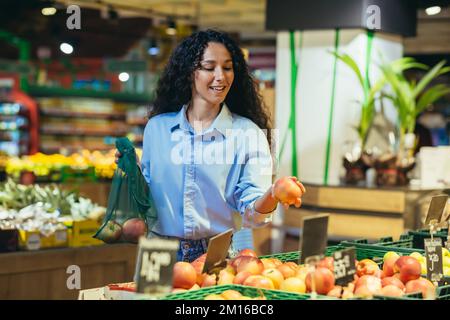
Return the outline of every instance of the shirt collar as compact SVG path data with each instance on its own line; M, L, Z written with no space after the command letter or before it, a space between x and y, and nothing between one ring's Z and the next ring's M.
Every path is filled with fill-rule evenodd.
M213 122L208 130L203 133L210 132L211 129L215 129L221 133L225 138L227 135L227 129L232 129L232 114L228 108L225 103L222 106L221 110L218 115ZM188 121L186 115L186 110L188 105L186 103L181 109L174 118L174 122L170 128L171 132L179 128L186 131L193 132L193 128Z

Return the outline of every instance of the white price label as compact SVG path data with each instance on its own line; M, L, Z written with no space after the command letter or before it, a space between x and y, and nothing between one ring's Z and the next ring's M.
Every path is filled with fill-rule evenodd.
M26 245L28 250L36 250L40 249L41 245L41 239L39 234L33 233L34 234L30 234L27 240Z

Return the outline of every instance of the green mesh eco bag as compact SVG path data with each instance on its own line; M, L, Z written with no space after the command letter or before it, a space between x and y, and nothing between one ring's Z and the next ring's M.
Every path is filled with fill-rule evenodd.
M103 224L93 237L108 243L125 242L137 243L140 236L147 236L148 230L151 230L157 220L157 215L148 185L137 163L136 152L131 142L126 138L118 138L116 141L116 147L122 156L118 160L118 165L114 174L108 200L108 206Z

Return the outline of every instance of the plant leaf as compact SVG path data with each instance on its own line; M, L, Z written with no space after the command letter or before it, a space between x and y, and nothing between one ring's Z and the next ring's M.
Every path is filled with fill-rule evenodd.
M419 114L431 104L443 96L450 93L450 88L443 84L439 84L432 87L423 93L419 100L418 101L415 112L416 117Z
M417 85L413 91L413 95L415 99L419 94L420 94L431 81L439 75L439 73L446 62L444 59L437 64L424 76L422 78Z

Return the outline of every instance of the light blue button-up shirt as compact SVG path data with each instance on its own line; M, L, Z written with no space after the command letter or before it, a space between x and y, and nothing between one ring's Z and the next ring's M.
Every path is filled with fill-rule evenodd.
M271 220L271 215L260 214L254 210L254 202L270 188L272 181L272 160L266 136L258 126L247 118L231 113L224 103L219 114L208 129L196 133L186 118L186 105L180 111L157 115L149 120L145 128L142 159L142 172L149 185L158 215L158 221L153 230L157 234L187 239L199 239L213 236L232 228L237 229L232 216L237 212L241 214L244 227L256 227L264 225Z

